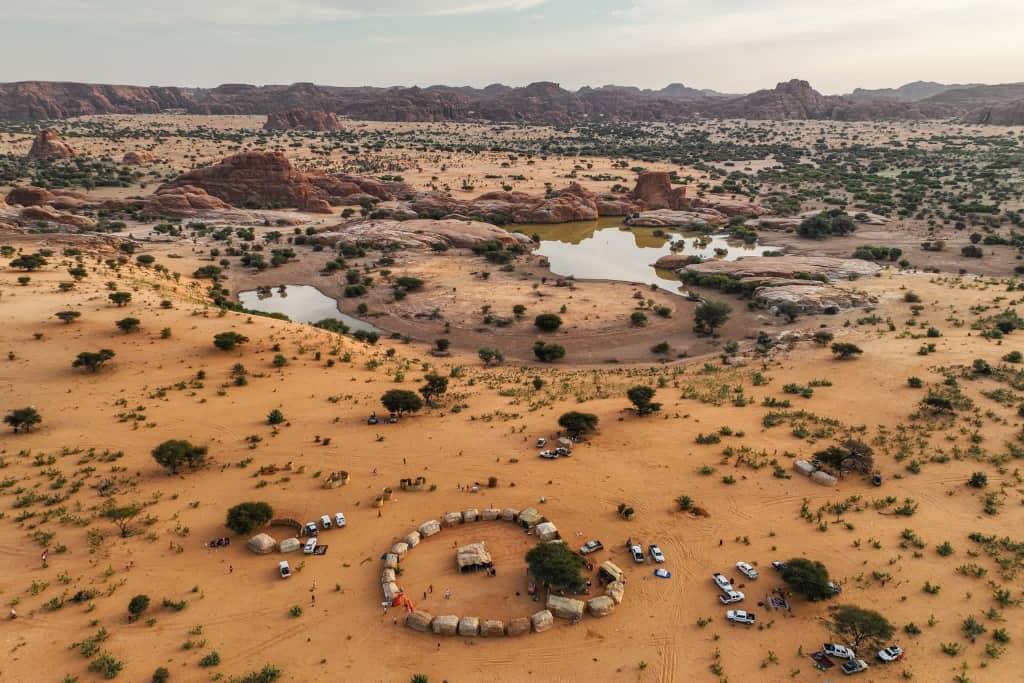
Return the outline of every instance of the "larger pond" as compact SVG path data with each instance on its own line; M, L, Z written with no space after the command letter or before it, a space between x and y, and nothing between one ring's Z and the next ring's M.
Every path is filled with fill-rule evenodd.
M626 227L619 217L590 222L548 225L517 225L514 229L540 238L540 246L533 252L547 258L552 272L558 275L587 279L603 279L654 284L669 291L678 292L682 288L678 276L672 271L657 269L652 265L662 256L672 254L697 255L704 259L734 260L744 256L754 256L762 254L771 248L732 239L726 234L709 235L667 228ZM673 243L684 245L681 249L671 249Z
M283 314L293 321L312 324L328 318L339 320L349 327L351 331L361 330L380 333L379 329L368 323L348 315L340 311L335 300L309 285L282 285L277 287L239 292L239 301L245 308L259 312Z

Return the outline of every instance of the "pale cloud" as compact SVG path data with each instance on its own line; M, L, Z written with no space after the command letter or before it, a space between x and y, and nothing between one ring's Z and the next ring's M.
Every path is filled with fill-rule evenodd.
M36 2L22 2L3 10L6 21L18 20L45 23L102 22L120 24L152 24L161 25L210 23L219 25L258 26L326 21L340 21L378 17L418 17L468 15L497 11L521 11L540 6L548 0L178 0L174 2L160 2L128 0L40 0Z

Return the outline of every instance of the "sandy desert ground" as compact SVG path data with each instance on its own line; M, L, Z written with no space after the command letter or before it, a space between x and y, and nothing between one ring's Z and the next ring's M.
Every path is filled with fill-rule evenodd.
M576 355L562 364L527 361L534 333L498 332L510 360L488 368L477 358L473 321L482 300L506 309L548 273L532 256L486 282L472 276L483 260L466 255L412 256L401 267L430 281L431 288L395 305L368 299L382 327L414 337L410 344L384 337L373 346L311 326L217 308L190 273L210 260L204 244L142 243L156 264L112 266L116 251L92 246L64 255L77 242L59 235L2 235L15 254L52 248L48 266L31 273L0 266L0 408L36 407L43 420L33 431L0 434L0 601L18 617L0 620L0 681L102 681L88 666L106 653L124 664L118 680L149 681L156 667L167 667L172 681L230 680L271 664L285 681L406 681L421 673L431 681L836 681L843 673L815 670L810 654L835 638L826 627L831 604L850 604L877 610L895 625L904 660L883 665L865 648L865 681L1020 681L1024 505L1023 366L1003 357L1022 349L1022 329L994 336L990 317L1024 303L1011 255L985 261L985 275L934 272L889 265L876 277L840 284L877 297L876 306L782 324L732 300L735 316L715 340L692 335L692 302L668 292L646 293L676 312L627 338L623 331L635 284L581 280L574 289L544 286L547 306L566 305ZM534 506L556 524L567 544L604 541L595 561L613 560L626 572L625 598L612 614L517 637L441 637L405 629L402 608L381 611L381 555L420 523L452 510ZM524 554L536 541L511 522L474 522L445 529L408 552L398 581L419 610L506 620L544 609L528 596ZM344 511L348 526L321 532L325 556L255 554L223 524L228 507L257 499L271 504L276 517L306 521ZM883 486L853 474L826 488L795 472L792 464L850 436L872 446ZM798 556L822 561L843 590L835 600L813 603L795 595L788 612L764 606L771 589L784 585L769 563ZM505 163L487 155L450 161L417 157L400 171L414 185L475 183L475 193L501 186L485 177ZM389 388L418 389L431 370L450 379L436 405L391 424L365 424ZM558 435L558 416L573 409L598 415L600 428L566 458L538 459L534 441ZM222 156L224 146L170 134L153 149L171 163L154 167L162 175ZM315 281L317 268L301 260L262 273L230 272L229 290ZM170 476L149 453L168 438L208 447L206 465ZM730 625L710 576L717 571L735 579L759 625ZM532 166L517 189L542 192L547 181L560 185L580 160L553 156ZM498 575L457 574L455 547L485 540ZM454 329L450 357L430 353L439 323L416 321L413 308L443 305ZM673 578L664 580L628 557L625 540L661 545ZM126 538L99 511L109 499L142 506ZM638 417L624 394L635 384L654 387L661 411ZM864 352L842 361L810 336L823 329ZM95 373L70 366L77 353L103 349L117 354ZM652 364L645 349L662 338L690 356ZM256 117L208 117L202 126L258 128ZM213 347L213 336L231 330L249 339L231 352ZM127 604L138 593L152 598L142 617L129 623ZM157 117L104 117L117 125L174 125ZM59 289L78 257L88 272L69 292ZM762 328L781 342L768 353L756 353L753 340ZM67 138L95 154L115 152L109 141ZM324 489L322 479L336 469L351 473L348 486ZM402 492L399 479L418 476L437 489ZM949 397L951 414L929 411L925 396ZM597 171L630 176L607 159L587 159ZM741 559L761 570L755 582L735 571ZM679 511L680 495L690 496L704 516ZM828 240L817 247L847 256L851 246ZM276 574L279 560L288 559L296 574L286 581ZM5 150L25 147L26 136L4 135ZM125 334L114 324L129 315L141 328ZM108 300L112 290L132 293L123 307ZM988 476L985 488L967 486L975 471ZM82 314L68 325L53 316L63 310ZM231 537L227 548L205 547L210 538ZM618 504L634 506L635 519L621 519ZM390 501L373 507L385 487L395 490ZM272 427L266 417L276 408L286 420ZM236 384L236 363L244 366L248 383ZM81 590L96 593L81 603L70 599ZM964 632L971 617L984 631ZM291 534L271 526L277 541ZM139 194L138 186L108 191Z

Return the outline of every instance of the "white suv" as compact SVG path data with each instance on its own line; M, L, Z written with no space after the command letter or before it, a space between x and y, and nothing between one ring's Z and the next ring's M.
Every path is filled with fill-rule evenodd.
M745 597L744 593L739 591L731 590L719 595L720 602L725 605L741 602Z
M822 645L822 649L827 655L842 659L852 660L856 659L856 653L850 648L839 644L831 643L827 643Z
M756 580L759 575L757 571L753 566L746 562L741 561L736 563L736 568L749 579Z
M730 610L726 612L726 619L732 622L748 625L753 625L755 622L755 614L740 610Z

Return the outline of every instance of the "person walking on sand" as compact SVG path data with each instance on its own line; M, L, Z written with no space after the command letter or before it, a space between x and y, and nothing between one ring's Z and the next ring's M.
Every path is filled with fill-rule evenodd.
M233 572L233 565L229 565L229 574L232 574Z

